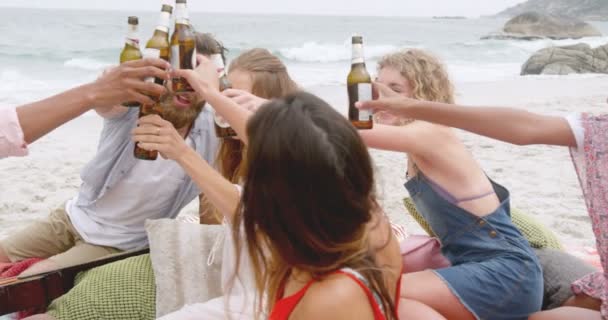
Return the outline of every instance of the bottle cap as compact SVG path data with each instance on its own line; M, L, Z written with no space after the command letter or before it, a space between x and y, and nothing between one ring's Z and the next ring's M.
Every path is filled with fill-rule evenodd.
M133 25L138 25L138 17L134 16L130 16L129 18L128 16L128 24Z
M173 7L170 5L165 5L167 4L163 5L161 11L163 12L167 12L171 14L173 11Z

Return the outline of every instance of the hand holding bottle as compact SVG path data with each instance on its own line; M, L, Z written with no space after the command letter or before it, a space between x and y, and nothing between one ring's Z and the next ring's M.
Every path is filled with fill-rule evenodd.
M409 118L409 112L410 108L419 105L421 101L403 96L396 93L386 86L377 82L373 82L374 90L378 97L376 100L360 101L355 104L356 108L363 110L370 110L376 113L384 112L391 116L399 118Z
M177 131L171 123L163 119L158 115L149 115L138 119L138 126L132 132L132 140L137 143L140 148L150 151L158 151L164 159L177 160L180 156L184 155L189 148L184 139Z
M217 68L213 62L203 55L197 55L197 62L198 64L195 70L181 69L172 71L172 77L181 77L185 78L193 89L200 95L203 100L207 100L204 98L213 91L219 93L219 76L217 70Z
M96 81L91 84L91 90L89 93L96 108L100 108L111 107L127 101L136 101L144 104L155 102L148 95L160 96L165 93L166 89L161 85L143 81L148 77L154 77L164 79L168 79L169 75L167 71L170 67L169 63L161 59L148 58L144 59L126 62L116 67L106 70Z

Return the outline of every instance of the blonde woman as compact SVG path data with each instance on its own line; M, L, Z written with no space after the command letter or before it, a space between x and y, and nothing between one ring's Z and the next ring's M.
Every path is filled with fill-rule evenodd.
M409 179L405 185L417 208L429 223L442 243L442 253L452 262L452 267L431 271L425 271L403 275L401 282L401 297L416 300L431 307L448 319L524 319L541 308L543 290L542 273L537 259L528 242L510 221L509 191L488 178L473 156L450 128L421 121L415 121L379 112L377 116L379 122L392 125L377 124L372 130L361 130L360 134L369 147L402 152L408 155L407 175ZM386 55L379 63L376 86L380 97L397 96L449 103L453 103L453 88L445 69L438 59L421 50L407 50Z

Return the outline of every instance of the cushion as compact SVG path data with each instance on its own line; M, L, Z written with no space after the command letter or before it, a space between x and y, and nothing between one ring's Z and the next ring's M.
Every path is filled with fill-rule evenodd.
M158 220L147 220L146 225L150 248L150 255L156 281L156 316L160 317L181 308L185 305L204 302L222 295L221 282L221 268L224 233L224 228L220 225L204 225L182 222L169 219L162 219Z
M48 309L47 313L59 320L129 319L155 319L155 295L154 276L149 254L129 258L79 273L75 280L75 286L66 294L52 302Z
M549 249L537 249L536 252L543 270L544 284L543 310L553 309L560 306L569 298L574 295L571 289L571 284L575 281L586 275L597 271L594 267L584 262L580 259L561 250Z
M556 235L550 230L538 222L532 217L515 209L511 209L511 218L514 224L520 231L523 235L530 243L531 247L539 249L547 248L561 250L562 246ZM422 215L417 210L411 198L404 198L404 205L409 213L429 236L434 237L436 236Z

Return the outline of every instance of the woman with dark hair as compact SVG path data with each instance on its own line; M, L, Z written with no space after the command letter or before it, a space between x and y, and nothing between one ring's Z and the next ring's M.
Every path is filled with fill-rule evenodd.
M253 116L230 99L219 93L215 70L206 59L202 59L196 71L178 70L174 75L185 77L196 91L228 121L247 147L242 193L176 138L174 128L156 116L143 118L139 121L148 125L134 130L134 138L144 149L155 150L179 163L206 193L209 199L224 215L233 216L233 234L238 239L245 237L244 249L237 245L237 251L246 250L253 266L257 291L256 316L268 316L272 319L397 319L397 310L406 310L409 317L415 319L444 319L422 303L397 298L402 265L399 247L388 222L375 201L373 189L374 181L370 156L358 133L345 118L316 96L301 92L267 103Z

